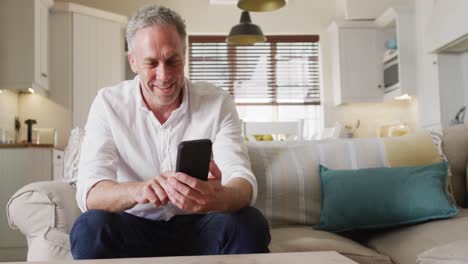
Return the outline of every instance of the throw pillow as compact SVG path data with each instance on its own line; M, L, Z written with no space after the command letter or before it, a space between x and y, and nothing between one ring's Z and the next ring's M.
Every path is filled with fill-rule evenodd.
M85 132L85 130L76 126L71 132L68 142L68 144L64 152L64 164L63 177L64 181L69 183L75 187L78 175L78 168L79 160L80 156L81 146Z
M390 167L422 166L448 160L442 149L442 132L430 131L429 133L425 132L420 132L400 137L390 138L384 138L383 140L387 151L389 166ZM453 202L454 200L452 188L452 181L451 177L452 175L449 165L448 172L448 177L446 177L446 191Z
M359 170L331 170L321 165L320 174L322 193L322 205L319 224L316 228L322 230L336 232L346 231L356 229L382 228L415 223L436 219L447 218L458 214L458 209L451 202L446 193L445 188L448 166L447 161L430 165L411 167L358 169Z
M314 225L319 222L320 208L319 156L317 150L317 142L311 141L250 141L245 142L248 149L252 171L256 177L258 188L257 199L254 206L260 210L266 218L272 227L285 226L297 224L308 225Z
M432 139L432 141L437 150L438 153L441 159L448 162L448 159L442 148L443 140L443 131L441 130L431 130L428 132ZM452 183L451 185L452 179L452 174L451 169L449 163L447 182L446 187L446 191L448 192L450 199L454 202L456 202L453 194Z

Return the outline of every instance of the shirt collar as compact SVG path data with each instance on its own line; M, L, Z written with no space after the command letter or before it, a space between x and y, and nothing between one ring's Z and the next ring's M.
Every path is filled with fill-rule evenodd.
M190 94L189 89L189 83L190 83L187 78L184 78L184 81L182 89L183 94L182 101L181 105L174 111L174 113L181 114L186 113L189 105L189 98Z
M147 111L149 110L146 106L144 102L140 87L140 80L138 75L136 75L134 79L130 82L132 82L131 85L134 92L137 109Z
M144 111L151 112L146 105L144 101L140 86L140 80L138 75L132 80L132 84L131 84L134 89L137 109L139 109ZM182 101L181 105L176 109L175 108L174 113L181 114L185 113L187 111L189 104L189 98L190 94L189 89L190 81L186 78L184 78L184 83L182 89L183 94Z

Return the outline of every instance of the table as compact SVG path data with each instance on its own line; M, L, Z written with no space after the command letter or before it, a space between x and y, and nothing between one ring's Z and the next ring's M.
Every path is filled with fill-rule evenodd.
M357 263L333 251L319 251L315 252L276 253L264 254L225 255L207 256L170 257L146 258L118 259L85 260L78 263L82 264L134 264L189 264L276 264L285 264L283 263L292 264L300 263L315 264L357 264ZM73 261L65 261L53 261L41 262L41 264L77 263ZM1 264L8 264L7 261ZM15 262L15 264L19 264L20 262Z

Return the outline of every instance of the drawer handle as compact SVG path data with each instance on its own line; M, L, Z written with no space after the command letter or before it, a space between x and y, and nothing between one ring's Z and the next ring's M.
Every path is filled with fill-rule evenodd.
M47 78L48 75L44 73L41 73L41 75L42 77Z
M61 159L61 156L59 155L58 154L57 159Z

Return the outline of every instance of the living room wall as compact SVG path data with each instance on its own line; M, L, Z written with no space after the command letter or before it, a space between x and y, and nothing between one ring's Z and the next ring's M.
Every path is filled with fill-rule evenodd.
M68 2L72 2L96 8L125 15L130 17L137 9L145 5L153 3L164 5L177 11L186 21L188 34L228 34L231 27L239 23L241 11L236 5L211 5L209 0L137 0L130 1L124 0L102 0L98 1L90 0L64 0ZM290 0L284 8L271 12L260 12L251 13L252 22L262 27L264 34L283 34L287 35L300 34L316 34L321 36L320 45L322 50L321 54L326 54L327 39L321 37L326 35L326 28L335 16L337 12L334 0L320 0L316 1L304 0ZM325 88L322 92L326 107L324 120L333 123L333 115L334 107L328 103L328 98L334 98L331 89ZM324 65L323 80L322 88L328 86L330 76L329 69L331 68ZM329 60L326 58L322 58L322 63L327 64Z
M23 123L21 126L21 137L22 139L26 138L27 133L26 129L26 125L24 125L24 120L29 119L35 119L38 124L34 127L47 128L55 128L57 132L57 148L65 148L67 144L71 129L70 111L63 107L62 105L58 104L47 98L36 94L20 94L18 98L18 116Z
M379 119L392 120L399 119L401 111L410 113L409 119L411 124L417 124L417 114L411 115L417 111L411 111L414 107L413 103L399 104L395 107L390 107L386 104L374 104L371 108L360 105L350 105L339 107L333 106L333 93L331 87L331 71L329 55L327 51L328 43L326 28L336 16L342 15L342 10L338 9L334 0L319 0L315 1L305 0L290 0L284 8L272 12L258 13L251 13L253 23L260 25L265 34L316 34L320 35L322 74L322 93L324 112L324 120L325 126L331 126L337 121L344 123L352 123L359 118L372 128L361 131L360 136L374 136L375 129L378 125ZM154 2L172 8L181 14L186 21L188 34L227 34L232 26L239 22L241 10L234 5L211 5L208 0L102 0L98 1L92 0L64 0L68 2L72 2L124 15L130 16L140 7ZM375 116L366 112L369 108L375 113L385 114L383 117Z
M2 90L0 94L0 128L6 129L10 131L14 131L14 119L18 114L18 95L15 93L11 91L6 90Z
M340 11L336 9L335 1L329 0L319 0L315 1L305 0L290 0L284 8L273 12L261 13L252 13L252 21L261 26L265 34L318 34L321 38L320 42L322 69L322 89L325 126L332 126L336 121L346 124L354 124L358 118L367 128L362 127L355 134L364 137L372 137L379 122L390 122L400 117L402 112L408 111L409 115L405 115L407 121L412 127L417 125L417 114L415 101L394 105L383 104L334 106L331 86L330 61L327 46L326 28L336 15L340 15ZM144 5L154 3L165 5L178 11L186 19L188 34L227 34L231 27L239 22L241 11L234 5L210 5L208 0L135 0L131 1L125 0L64 0L120 14L131 16L135 10ZM43 110L35 111L32 103L28 108L32 112L36 112L40 120L47 120L47 114L43 118L41 113L48 113L56 109L52 102L42 103ZM2 102L0 107L14 104L18 105L18 98L7 91L0 98ZM0 115L0 124L9 123L11 118L7 118L5 113ZM62 134L69 135L64 126ZM20 102L30 103L29 99ZM204 12L201 16L200 9Z
M20 94L7 90L3 90L0 94L0 128L7 129L12 136L15 130L14 123L14 118L18 117L21 123L20 136L19 140L25 140L27 135L26 126L23 122L27 119L35 119L38 123L33 127L48 128L55 128L57 131L57 147L62 148L66 147L71 128L70 112L62 106L43 96L36 94L30 94L24 93Z

